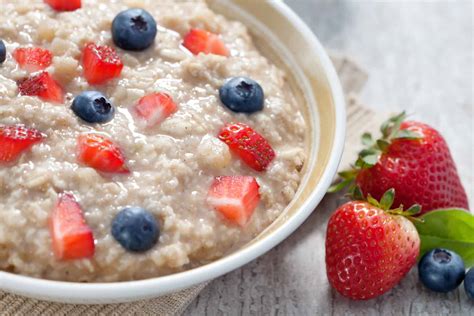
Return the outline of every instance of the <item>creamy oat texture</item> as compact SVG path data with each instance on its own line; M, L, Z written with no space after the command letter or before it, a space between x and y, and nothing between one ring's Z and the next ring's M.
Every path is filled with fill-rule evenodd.
M115 281L149 278L188 269L215 260L244 245L276 219L292 199L302 176L300 172L305 156L304 146L305 124L301 109L291 92L284 73L259 53L253 44L246 27L241 23L228 20L210 10L204 1L148 0L83 0L83 9L74 12L56 13L40 0L0 0L0 36L6 43L9 54L6 62L0 66L0 124L8 125L21 123L47 133L47 139L27 152L13 166L0 166L0 269L41 278L88 282ZM113 46L111 38L111 22L118 12L133 7L143 7L154 16L159 26L155 45L143 52L132 53L117 49L125 66L120 78L103 86L91 88L82 76L81 50L87 42ZM60 262L53 256L47 222L58 195L62 191L72 191L83 208L88 225L92 228L96 242L95 256L91 259ZM207 191L214 175L253 175L261 186L261 202L245 229L232 225L206 204ZM10 54L15 48L28 45L39 46L51 50L55 57L48 70L67 92L67 101L61 105L44 102L36 97L19 96L16 81L29 75L18 68ZM115 241L110 232L112 219L122 208L129 205L142 206L154 214L162 228L158 244L145 254L130 254ZM238 121L248 124L267 138L278 155L266 172L253 171L230 153L227 146L215 137L222 126L229 121ZM132 173L128 175L106 175L77 163L75 151L77 135L93 131L106 134L122 148ZM232 113L221 105L217 90L229 76L247 75L262 84L266 96L264 111L251 115ZM149 129L136 123L130 109L141 96L156 91L169 92L178 104L179 110L159 126ZM103 91L117 108L115 119L104 125L89 125L79 120L70 109L72 98L83 90ZM182 38L192 26L219 33L232 54L229 58L213 55L194 56L181 47Z

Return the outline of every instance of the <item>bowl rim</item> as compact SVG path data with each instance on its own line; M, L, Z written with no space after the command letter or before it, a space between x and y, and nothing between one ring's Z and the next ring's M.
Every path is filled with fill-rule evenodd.
M345 99L338 76L329 57L319 41L306 24L282 1L270 1L269 5L273 6L277 11L288 19L300 32L309 45L320 58L321 67L324 71L327 78L335 109L335 129L334 142L329 155L329 161L318 183L312 193L300 207L299 211L292 216L280 227L267 236L236 252L208 264L185 271L169 275L142 280L104 283L83 283L49 280L20 275L0 270L0 289L12 293L18 293L24 296L65 303L70 302L87 304L127 302L157 297L188 288L194 285L211 280L242 266L267 252L281 242L300 226L313 211L322 199L331 183L336 172L343 152L346 126L346 114Z

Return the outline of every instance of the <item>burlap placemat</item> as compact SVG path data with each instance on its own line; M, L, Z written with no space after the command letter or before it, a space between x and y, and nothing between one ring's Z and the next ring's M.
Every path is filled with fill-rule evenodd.
M0 315L65 315L70 316L81 315L180 315L208 283L204 283L173 294L149 300L130 303L101 305L88 305L62 304L36 300L2 292L0 292ZM345 169L353 159L360 148L359 143L359 138L362 130L366 131L368 127L379 125L380 120L375 113L359 103L356 96L367 80L367 74L352 61L346 57L332 53L332 58L347 97L348 111L348 125L345 152L339 169Z

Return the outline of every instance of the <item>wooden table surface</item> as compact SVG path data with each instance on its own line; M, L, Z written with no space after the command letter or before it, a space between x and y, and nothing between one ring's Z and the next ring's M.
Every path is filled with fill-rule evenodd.
M472 1L374 1L286 0L288 4L305 20L326 47L351 56L369 73L369 80L360 96L361 100L372 108L385 111L398 111L406 109L416 118L424 121L438 128L448 141L470 199L470 205L474 204L473 166L474 161L473 78L473 6ZM311 315L319 314L352 315L474 315L474 302L468 300L463 289L447 294L436 294L424 289L418 280L416 268L392 291L376 299L363 302L351 301L340 296L329 287L326 277L324 258L324 244L326 224L331 213L342 201L342 197L335 195L326 197L317 209L301 227L281 244L255 261L212 282L187 309L185 315Z

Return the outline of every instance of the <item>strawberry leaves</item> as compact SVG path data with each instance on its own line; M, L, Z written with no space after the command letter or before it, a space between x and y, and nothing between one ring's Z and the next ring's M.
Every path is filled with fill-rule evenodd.
M353 179L345 179L341 181L330 187L328 190L329 193L333 193L341 191L343 189L349 185L353 182Z
M403 112L395 116L390 118L382 124L380 130L383 136L383 139L392 139L400 129L401 124L406 118L406 113L404 110Z
M389 119L381 125L381 131L383 138L377 141L385 141L389 143L391 140L398 139L418 139L423 136L413 131L408 130L404 130L400 129L402 123L407 117L406 113L405 111Z
M413 217L421 212L421 205L415 204L405 211L403 209L403 205L401 205L397 208L391 209L395 199L395 189L392 188L386 191L381 198L379 202L369 194L366 199L363 196L358 186L357 185L353 193L359 195L359 197L357 200L367 200L370 204L381 209L390 214L394 215L398 215L406 217L412 221L419 221L418 218Z
M365 149L360 152L357 160L355 164L356 168L362 169L369 168L373 167L378 161L382 153L383 152L379 149L374 147L374 148Z
M372 146L374 143L374 141L371 134L369 133L364 133L361 138L362 144L366 146Z
M403 139L416 140L421 138L422 136L419 134L413 131L407 130L399 130L395 135L394 139Z
M395 198L395 189L391 189L386 192L385 192L380 201L381 202L378 201L369 194L367 197L367 201L372 205L386 211L390 210Z
M423 136L415 132L408 130L401 130L400 127L402 123L407 117L406 113L405 111L391 118L382 124L381 129L382 134L383 138L377 141L377 143L380 141L384 141L389 144L391 140L398 139L410 139L412 140L419 139Z
M371 168L379 161L381 155L387 152L392 141L398 139L409 139L414 140L423 137L419 134L410 130L400 129L401 125L407 116L405 112L402 113L390 118L385 122L382 125L380 130L382 134L382 138L373 141L372 135L369 133L364 133L362 136L362 144L368 147L360 152L357 160L355 164L355 167L360 169Z
M462 209L443 209L430 212L420 217L421 221L413 222L419 234L421 242L420 256L429 251L435 248L444 248L452 250L459 254L463 259L467 267L474 266L474 215Z
M406 216L414 216L420 213L422 208L421 207L419 204L414 204L416 205L413 205L408 209L404 212Z
M347 187L349 187L349 191L352 196L354 196L354 192L356 185L355 187L354 181L357 175L358 171L356 168L344 171L338 173L339 176L342 180L338 182L331 186L328 190L329 193L333 193L338 192L342 190Z
M391 207L394 201L395 197L395 190L393 189L391 189L386 192L385 192L380 201L380 205L382 209L387 210L389 210Z

